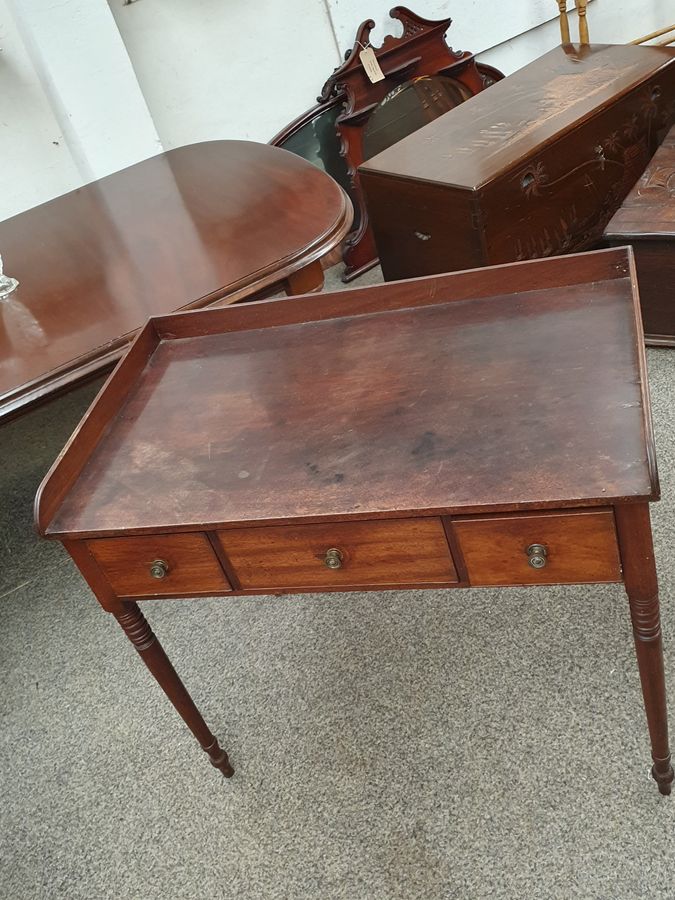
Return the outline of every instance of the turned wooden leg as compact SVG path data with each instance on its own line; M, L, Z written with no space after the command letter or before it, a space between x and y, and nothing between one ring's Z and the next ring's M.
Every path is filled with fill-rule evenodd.
M559 14L559 20L561 35L561 44L570 44L570 33L568 16L567 11L567 0L558 0Z
M146 665L209 757L211 764L220 770L225 777L230 777L235 773L225 751L221 749L216 738L211 732L180 679L136 602L123 602L125 612L113 614L133 644Z
M615 507L616 517L626 591L628 595L637 658L652 750L652 774L662 795L671 794L671 784L674 777L669 746L664 669L657 578L653 550L649 509L646 502Z
M578 17L579 29L579 39L580 45L588 45L590 41L589 36L589 32L587 18L587 0L575 0Z
M285 290L287 295L296 295L318 291L323 287L324 281L323 267L320 261L316 261L288 276L285 281Z

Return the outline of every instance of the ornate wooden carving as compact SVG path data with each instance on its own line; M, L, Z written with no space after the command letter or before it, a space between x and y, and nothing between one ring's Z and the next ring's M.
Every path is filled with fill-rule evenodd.
M451 18L435 21L424 19L401 5L390 10L391 17L401 22L403 29L401 37L386 35L381 46L372 48L385 78L377 83L371 82L359 57L360 51L370 45L370 34L376 23L369 19L362 23L357 32L353 48L347 53L346 60L327 80L318 98L318 106L302 115L276 136L270 143L280 145L315 116L339 102L345 107L336 122L341 154L346 160L349 176L351 198L356 208L355 227L345 241L343 255L346 267L343 280L348 282L377 264L377 254L357 170L364 159L363 141L364 129L373 111L391 90L414 78L440 75L456 79L474 95L504 77L502 73L490 66L478 63L471 52L454 50L446 44L445 35L452 22Z
M486 66L481 73L471 52L454 50L446 44L445 35L452 22L450 18L437 21L424 19L401 5L390 10L391 17L401 22L404 31L400 37L386 36L380 48L372 47L385 79L374 84L368 78L358 53L370 44L370 34L375 25L374 20L366 20L358 29L354 45L345 62L327 81L318 99L324 103L337 93L345 93L345 107L336 124L342 153L347 162L354 195L359 205L360 216L357 229L349 234L344 244L345 282L358 276L377 263L377 252L359 180L358 167L364 160L363 145L363 129L373 111L392 88L412 78L435 75L450 76L461 82L475 95L503 75Z

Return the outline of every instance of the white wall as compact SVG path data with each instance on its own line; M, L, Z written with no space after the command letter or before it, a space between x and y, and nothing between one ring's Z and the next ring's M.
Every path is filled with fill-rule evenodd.
M285 124L314 103L321 86L340 59L323 0L152 0L140 0L124 7L121 0L110 0L110 6L166 149L197 141L226 137L266 141Z
M666 26L675 22L675 3L671 0L591 0L587 12L591 43L626 43ZM481 59L509 74L560 43L559 22L555 19L479 54ZM571 40L578 41L578 25L576 13L569 13Z
M64 140L63 133L18 32L5 0L0 1L0 219L75 187L80 183L80 176Z
M244 138L265 141L313 103L324 81L342 59L341 47L349 45L361 19L372 16L379 24L381 41L391 0L141 0L125 6L122 0L0 0L0 220L162 150L197 141L222 138ZM481 51L479 57L509 73L559 43L556 0L410 0L412 8L427 18L453 16L448 41L454 48ZM675 20L673 0L592 0L587 10L593 42L625 42ZM571 15L572 30L576 34L576 16ZM394 23L387 31L398 33Z
M0 126L2 130L0 181L0 220L32 206L161 151L161 143L123 42L105 0L0 0Z
M485 0L423 0L408 7L423 17L431 20L452 19L450 44L455 43L455 34L461 39L459 49L470 49L476 53L492 47L557 17L558 9L556 0L527 0L523 2L493 2L488 6ZM370 35L373 45L380 45L386 34L399 35L402 29L399 23L391 20L388 13L392 5L390 0L371 0L366 4L361 0L326 0L341 53L353 46L355 30L355 24L367 17L375 20L375 27ZM567 0L567 9L574 9L574 0Z
M139 0L125 7L120 0L108 0L165 148L200 140L235 137L265 141L312 104L326 78L352 45L357 26L368 16L377 22L372 41L378 44L386 33L398 34L401 28L387 16L393 0L258 0L246 3L223 0ZM410 0L409 6L425 18L454 18L447 39L454 48L479 52L482 59L510 73L560 43L557 0ZM591 0L587 8L592 41L624 43L675 20L674 0ZM576 13L569 14L573 37L578 34Z

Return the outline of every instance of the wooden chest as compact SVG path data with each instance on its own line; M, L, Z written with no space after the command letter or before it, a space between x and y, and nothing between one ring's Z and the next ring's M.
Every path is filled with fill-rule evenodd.
M670 132L645 171L605 230L604 241L608 246L632 244L637 271L645 339L648 344L656 345L675 346L675 126Z
M360 170L383 271L387 280L391 280L553 255L585 249L597 244L607 223L635 183L675 119L675 48L601 45L578 48L568 46L554 50L364 163Z

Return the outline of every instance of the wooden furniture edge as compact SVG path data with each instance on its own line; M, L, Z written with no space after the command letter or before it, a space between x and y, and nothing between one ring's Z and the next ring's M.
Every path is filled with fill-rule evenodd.
M633 250L629 246L595 250L587 252L464 270L433 276L425 276L366 287L317 295L300 295L280 300L253 301L244 306L202 310L198 316L178 312L152 318L155 328L162 339L204 336L214 330L240 331L325 320L341 316L371 314L465 300L599 281L630 278L628 259ZM417 282L424 282L424 291L413 300L409 295L409 287Z
M213 305L234 304L243 299L278 290L284 290L284 284L289 277L311 266L340 245L350 230L353 218L353 207L345 191L338 185L342 201L340 212L333 225L311 244L300 250L283 258L281 266L272 264L248 274L231 285L224 286L188 302L176 312L191 312ZM91 351L83 356L20 386L17 390L0 397L0 424L17 416L26 408L58 395L80 383L93 379L120 360L142 328L128 333Z
M118 597L85 539L68 539L63 542L66 549L75 562L105 610L116 613L123 602L152 600L197 599L226 596L278 596L299 593L354 591L416 590L479 587L490 587L490 585L471 585L459 540L455 532L454 524L496 519L492 513L485 512L478 515L458 515L442 517L441 523L457 576L453 581L423 581L361 582L357 579L348 585L322 585L320 589L314 585L301 583L273 587L242 587L218 535L222 529L210 528L201 532L205 535L230 584L228 589L183 591L175 594L128 594ZM576 517L587 514L610 513L614 526L614 533L621 572L622 567L616 515L627 507L625 503L617 503L594 507L576 508L572 514ZM582 580L566 583L581 584L622 583L623 577L617 577L610 580ZM537 517L559 517L560 509L543 510L535 509ZM524 581L509 586L531 586L530 582ZM642 501L635 509L639 511L645 505ZM523 517L531 519L531 512L526 512ZM507 514L504 518L512 520L514 514ZM333 525L337 520L330 520Z
M401 172L392 172L381 167L371 168L372 163L378 159L380 153L370 160L366 160L358 166L358 170L367 172L370 177L378 176L383 178L394 177L401 177ZM593 108L577 119L566 135L574 133L599 113L598 108ZM623 99L631 93L644 87L646 80L633 82L622 90L614 94L613 98L617 102ZM537 144L537 152L541 153L553 146L560 140L561 134L556 132ZM663 62L650 74L649 79L656 77L674 61L672 56L664 55ZM478 192L503 175L499 172L472 186L473 191ZM405 178L410 181L416 181L438 186L438 181L420 177L409 173L405 173ZM522 156L513 159L513 167L516 168L519 162L524 162L529 158L527 153ZM443 187L450 187L454 186L466 190L470 190L467 184L455 185L448 181L443 183ZM616 46L612 44L594 44L593 49L598 49ZM407 140L418 132L414 132L402 140Z
M34 521L38 532L43 538L63 498L82 470L91 453L119 408L119 401L128 395L138 375L146 364L149 356L158 344L160 339L151 320L138 333L127 353L108 378L77 428L41 482L34 501ZM106 400L108 389L113 387L117 389L112 402Z
M346 96L344 90L331 95L325 100L318 98L317 103L295 118L274 135L267 143L272 146L276 146L285 149L281 146L283 142L294 136L298 131L322 113L345 102Z
M181 313L152 318L134 343L127 356L103 387L83 421L50 470L39 489L35 504L37 529L43 536L57 539L93 539L114 534L115 530L75 531L57 531L49 526L63 497L78 476L110 420L109 405L102 396L117 383L124 386L115 396L116 407L132 388L136 377L160 341L207 334L213 329L222 330L223 321L234 331L329 319L337 315L378 313L495 295L495 284L502 293L526 286L530 290L597 281L631 278L637 338L642 336L638 299L634 290L635 270L630 247L599 250L581 254L489 267L493 274L487 287L483 283L488 269L470 270L438 276L412 307L405 281L326 295L335 303L321 304L315 294L276 301L261 301L241 307L202 311L199 315ZM658 481L655 468L643 348L639 359L644 409L644 431L652 491L648 494L615 497L554 499L476 507L440 507L426 510L424 516L453 516L483 512L491 513L604 506L608 504L642 502L658 499ZM335 516L315 516L249 521L196 522L127 529L129 535L185 532L294 523L307 524L336 521ZM339 516L341 522L419 516L420 510L347 512ZM442 295L443 287L460 285L450 298ZM574 257L583 262L582 268L573 265ZM523 271L531 273L531 280L521 278Z
M605 231L602 236L602 241L611 242L612 246L623 246L633 242L650 242L654 240L665 240L672 241L673 237L673 231L651 231L653 232L642 231L634 233L629 231L613 232Z
M634 254L632 248L628 247L628 260L632 289L633 309L637 343L637 358L640 377L640 389L642 401L644 439L647 452L647 462L654 501L660 499L660 491L652 417L644 333L643 328L638 279Z
M237 530L247 528L341 523L365 521L377 521L401 518L428 518L455 519L466 516L509 514L513 515L575 510L579 512L654 501L660 498L651 493L647 495L622 496L614 497L605 495L597 498L541 500L520 503L467 505L459 507L434 507L423 510L413 509L379 510L333 515L303 515L295 517L261 518L252 520L183 522L173 525L162 525L124 528L124 537L165 534ZM60 531L48 529L42 536L56 540L92 540L120 536L120 528L113 529Z
M671 335L668 335L645 333L645 345L653 347L675 347L675 336Z

